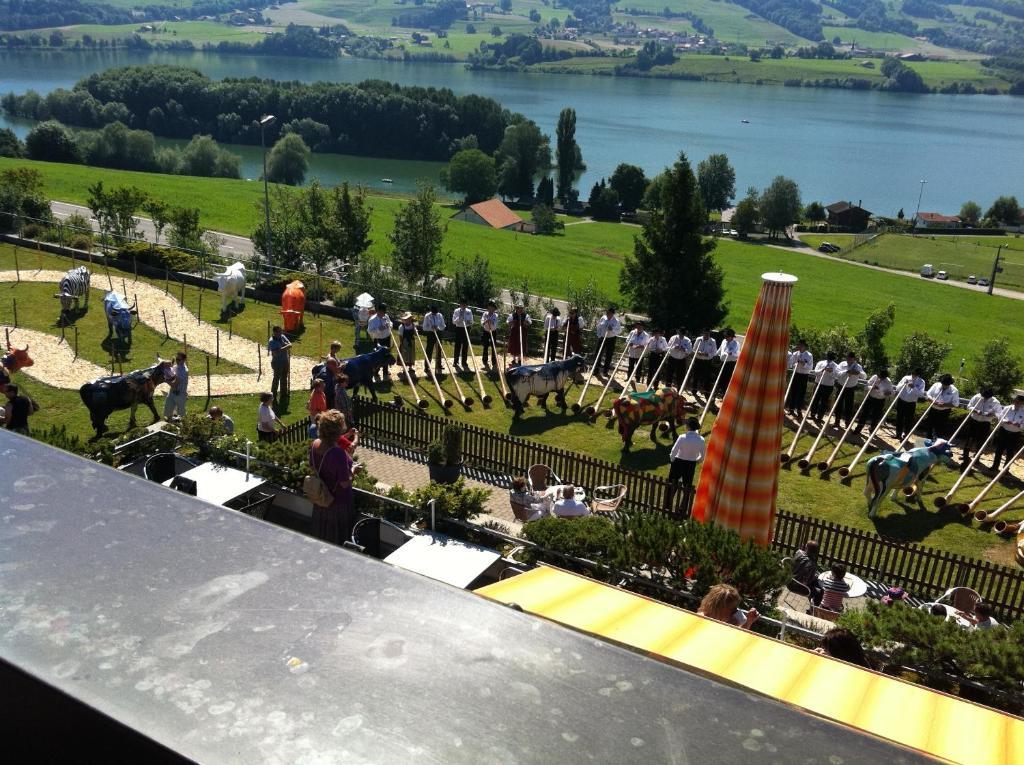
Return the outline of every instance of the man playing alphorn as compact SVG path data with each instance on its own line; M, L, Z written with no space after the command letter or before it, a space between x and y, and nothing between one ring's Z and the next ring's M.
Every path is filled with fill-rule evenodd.
M638 360L642 356L647 345L651 338L649 334L645 331L643 322L638 321L634 325L632 330L626 338L626 342L628 349L627 354L628 366L627 375L632 376Z
M375 314L367 320L367 331L375 346L382 346L390 350L392 345L391 335L393 324L391 319L387 314L387 306L380 303ZM390 360L383 367L383 379L390 379Z
M846 354L846 360L838 365L837 384L839 401L836 407L835 417L836 423L841 423L843 429L851 425L854 412L854 394L860 381L866 378L866 374L862 366L857 362L855 354L851 351Z
M558 359L559 343L559 331L562 325L562 321L560 317L560 311L557 307L553 307L546 315L544 321L544 325L546 344L544 355L545 364Z
M692 389L695 393L698 389L708 396L713 381L712 368L712 360L718 351L718 344L711 336L709 330L705 329L695 344L694 351L696 355L693 362L694 367L692 377Z
M869 434L875 430L883 413L886 401L894 392L894 387L889 377L888 371L884 369L877 374L872 376L868 381L868 390L866 394L867 400L863 405L855 430L859 433L867 424Z
M528 329L532 322L532 318L526 313L524 305L515 305L513 312L506 318L509 329L509 335L507 343L507 350L511 359L510 366L520 366L527 355L528 337Z
M603 374L608 375L611 367L615 343L615 339L622 332L622 324L615 315L616 311L615 307L609 307L604 315L599 321L595 330L598 343L604 340L602 355L600 362Z
M963 452L963 469L970 463L970 452L981 447L985 442L991 431L992 423L997 422L1004 409L990 387L986 386L970 399L967 406L970 420L967 424Z
M903 441L915 423L916 408L917 402L925 397L926 386L925 381L915 370L912 374L904 376L897 385L900 390L896 404L896 437L899 442Z
M931 439L944 438L948 436L948 424L952 409L960 404L959 392L953 384L954 377L948 373L941 376L939 382L932 385L927 392L927 396L934 404L925 423L926 436Z
M429 368L431 357L435 357L435 377L439 378L443 377L442 366L442 354L443 350L440 346L440 333L444 331L446 326L443 316L439 312L436 306L432 305L422 321L421 329L426 339L425 351L426 355L424 362L424 375L429 376Z
M998 471L1004 457L1012 458L1020 448L1021 438L1021 432L1024 427L1024 394L1019 394L1014 397L1013 406L1004 411L997 431L994 437L994 447L993 470Z
M835 360L836 356L833 352L828 352L825 360L819 361L815 368L816 389L810 405L812 419L820 424L829 411L829 404L838 374L838 367Z
M469 343L466 333L466 328L471 327L473 323L473 315L466 300L461 299L457 308L453 311L452 322L454 329L454 345L452 357L452 365L457 368L468 369L468 347Z
M740 344L733 329L729 328L725 330L723 342L719 353L723 366L718 393L724 398L725 393L728 389L729 383L737 362L740 349Z
M680 389L688 365L686 361L692 353L692 343L680 326L668 342L667 379L673 387Z
M655 376L663 373L658 371L662 369L662 365L668 348L668 343L661 328L655 328L648 345L646 381L649 389L658 384L659 378Z
M500 319L495 302L491 301L487 305L486 310L481 316L480 322L482 330L483 366L485 370L490 369L489 358L493 359L494 368L498 368L496 353L497 344L496 334Z
M799 340L795 351L790 354L789 361L791 370L795 365L795 375L785 403L786 411L795 417L802 418L806 401L807 387L814 375L814 367L813 356L808 350L806 342Z
M567 355L578 354L583 355L582 331L585 327L584 319L579 314L579 309L574 307L569 309L568 315L565 321L565 328L567 335Z

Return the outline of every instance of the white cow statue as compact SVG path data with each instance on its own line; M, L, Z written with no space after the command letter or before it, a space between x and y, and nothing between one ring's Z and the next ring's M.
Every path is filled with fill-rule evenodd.
M232 307L244 305L244 296L246 284L245 267L242 263L236 262L226 268L225 272L215 275L218 291L221 297L221 308L222 314L227 313L229 302Z

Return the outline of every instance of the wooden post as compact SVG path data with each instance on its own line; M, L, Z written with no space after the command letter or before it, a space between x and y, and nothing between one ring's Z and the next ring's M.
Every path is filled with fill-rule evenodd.
M10 332L9 328L5 328L5 332L6 346L4 347L10 348Z
M63 322L62 321L60 326L61 332L61 343L64 343L66 341L65 332L65 323Z
M198 304L197 315L197 324L201 324L201 320L202 302L204 289L200 289Z
M37 240L36 245L37 243L37 267L40 272L42 270L41 249L41 242Z
M14 248L14 258L16 274L17 282L20 283L20 268L18 256L18 245L16 244Z
M165 267L165 294L169 294L169 268Z
M229 341L233 336L233 327L232 322L233 321L229 320Z
M74 325L74 360L77 360L78 356L78 327Z
M257 351L258 361L258 381L262 376L262 355L261 348L258 344L256 347Z
M16 329L18 327L17 304L16 299L12 299L13 315L13 325Z
M169 339L169 333L166 314L166 310L162 310L163 320L164 325L165 329L165 339Z
M141 321L141 316L139 311L138 304L137 293L133 295L134 302L133 305L135 306L136 316L136 327Z
M182 347L182 351L186 353L187 353L187 334L183 333Z
M322 351L323 339L323 330L322 319L319 322L319 329L318 352L318 359L323 357Z
M269 320L267 321L267 325L266 336L269 338L271 335L271 324Z
M134 278L135 282L138 282L138 265L137 258L133 256L132 260L133 264L133 268Z
M207 393L207 405L211 397L211 382L210 361L209 354L205 354L206 366L206 371Z
M184 305L184 296L185 286L184 282L181 282L180 299L180 306L183 307Z
M125 280L122 276L122 293L124 296L127 301L127 292Z
M219 366L220 346L220 330L218 327L216 330L216 362Z

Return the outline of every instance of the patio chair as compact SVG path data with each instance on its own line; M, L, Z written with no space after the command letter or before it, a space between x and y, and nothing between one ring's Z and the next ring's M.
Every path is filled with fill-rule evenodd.
M537 508L533 505L529 504L524 504L516 501L511 491L509 495L510 506L515 519L524 523L533 520L537 520L540 518L534 516ZM547 515L546 511L539 517L543 517Z
M610 514L615 513L627 494L627 488L624 484L595 487L592 494L591 507L592 512Z
M549 466L541 464L536 464L531 466L527 472L527 477L530 489L535 492L543 492L549 487L562 484L562 480L555 475Z
M172 452L165 452L156 454L147 459L142 473L146 479L160 484L196 466L194 462Z
M818 618L826 620L830 622L835 622L840 615L840 612L830 610L819 606L811 605L811 615Z
M275 495L257 491L254 491L248 498L248 503L239 508L240 511L257 519L264 520L267 512L275 499Z
M955 609L970 614L974 613L976 605L983 600L982 596L977 592L970 588L966 587L953 587L948 590L934 602L941 603L947 602Z
M788 594L783 598L783 603L793 609L799 611L803 611L806 607L801 604L790 603L789 598L791 594L799 595L807 600L810 605L811 593L810 588L805 584L797 580L792 575L785 586ZM785 557L780 561L780 565L787 571L792 571L792 557Z

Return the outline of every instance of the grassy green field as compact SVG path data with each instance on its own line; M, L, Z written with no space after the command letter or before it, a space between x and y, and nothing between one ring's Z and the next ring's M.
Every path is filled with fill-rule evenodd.
M871 32L860 28L843 26L823 26L823 39L830 41L838 35L844 45L856 43L859 48L871 48L876 50L889 51L933 53L942 50L926 41L917 40L912 37L892 32Z
M741 43L749 45L764 45L768 40L786 44L803 45L809 43L805 39L797 36L783 28L751 13L741 6L716 0L641 0L631 0L625 7L651 11L656 15L666 7L675 12L686 10L694 12L705 24L713 29L715 38L727 43ZM664 29L664 20L652 25Z
M152 43L166 43L182 40L190 40L198 46L204 43L217 43L222 41L252 43L262 39L266 36L251 27L238 27L212 21L158 21L152 22L117 25L83 24L59 27L67 40L72 41L80 39L85 35L90 35L94 40L132 37L136 34ZM140 31L145 24L152 24L154 31ZM48 29L41 32L52 31Z
M796 469L783 469L780 474L779 506L896 538L917 541L943 549L1006 563L1013 557L1010 543L960 520L952 511L934 511L930 499L948 489L955 475L942 469L925 487L924 505L887 503L876 520L867 519L862 493L863 474L856 470L851 485L799 473ZM593 422L578 416L560 414L557 408L546 411L532 403L521 420L513 422L508 408L497 402L486 409L477 403L468 408L455 404L449 415L454 419L553 445L662 475L666 475L670 440L661 436L655 446L643 432L637 435L633 450L623 455L620 440L610 420L600 418ZM32 418L33 428L44 429L52 425L65 425L70 433L87 439L91 434L86 412L75 392L50 387L21 374L18 381L42 404L42 410ZM317 355L320 337L341 340L347 350L353 339L351 322L307 315L305 333L297 338L301 355ZM267 321L278 317L277 306L248 301L244 312L233 320L234 332L261 343L265 338ZM257 404L255 396L220 396L215 401L235 419L239 433L254 433ZM297 392L288 406L279 411L286 423L302 418L305 396ZM419 379L418 394L431 403L428 412L443 413L430 380ZM398 394L411 403L413 398L407 384L395 382L380 387L384 401ZM33 320L41 331L59 334L50 321L48 302L32 304L43 316ZM67 258L32 253L42 268L59 270L68 266ZM13 247L0 244L0 270L13 269ZM462 389L478 401L479 395L473 375L460 375ZM999 486L984 503L985 508L996 507L1011 491ZM970 498L986 479L981 475L966 481L962 495ZM127 413L116 413L109 422L115 434L126 427ZM497 380L485 379L483 388L499 403L501 398ZM190 287L185 290L186 305L195 312L199 291ZM836 464L844 464L859 446L859 442L843 448ZM442 383L447 396L457 398L451 379ZM797 450L798 455L810 446L811 439L806 433ZM583 403L595 402L599 392L592 386ZM831 450L832 441L827 437L819 448L823 456ZM202 396L193 396L189 406L200 407L206 403ZM570 402L579 398L579 387L568 392ZM709 429L714 415L709 415L704 432ZM783 443L787 446L791 436L788 430ZM144 412L139 422L149 422ZM99 339L89 335L91 344Z
M996 285L1020 291L1024 290L1024 237L978 237L884 234L859 247L846 251L852 237L844 238L839 235L801 235L801 239L814 248L824 239L845 248L836 256L919 274L922 265L929 263L937 270L946 270L952 280L966 281L968 275L989 278L997 250L1002 245L1001 264L1004 270L998 276Z

